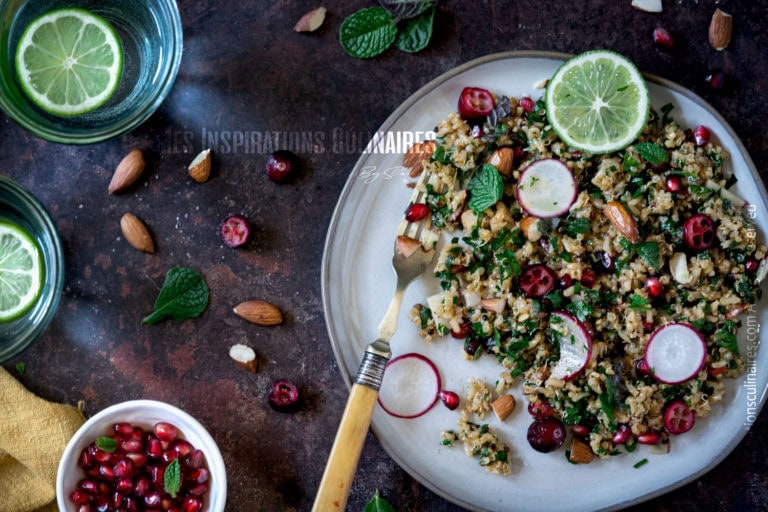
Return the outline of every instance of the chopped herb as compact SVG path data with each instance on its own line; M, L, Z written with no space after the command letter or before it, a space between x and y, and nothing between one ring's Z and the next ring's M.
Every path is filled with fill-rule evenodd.
M634 293L630 299L629 308L634 310L641 311L646 311L650 307L648 303L647 299L640 295Z
M737 329L737 323L732 320L727 320L720 329L717 330L714 335L714 340L719 347L725 348L737 356L739 352L736 333Z
M551 292L542 297L547 300L551 303L553 309L560 309L564 299L560 292Z
M660 165L669 161L669 156L664 148L657 144L649 142L641 142L634 145L636 150L642 158L653 165Z
M452 150L447 151L444 145L438 145L435 150L432 156L432 159L437 162L444 164L450 164L451 162Z
M566 310L568 311L578 318L582 322L586 321L593 312L593 307L585 301L579 299L575 300L566 306Z
M635 248L637 252L650 268L656 270L660 269L660 261L659 246L657 242L650 242L636 243Z
M591 226L588 219L584 218L575 218L573 219L566 219L564 223L564 228L565 233L574 238L579 234L583 234L587 233L591 230Z
M641 467L648 463L648 459L647 458L643 458L643 459L634 464L633 467L636 469Z
M20 362L16 364L15 367L16 370L19 375L23 375L25 371L25 363L21 362Z

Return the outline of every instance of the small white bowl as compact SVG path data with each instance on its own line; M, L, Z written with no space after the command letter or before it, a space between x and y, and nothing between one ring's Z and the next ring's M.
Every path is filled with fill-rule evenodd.
M167 422L177 426L179 433L179 437L185 439L203 452L209 473L209 489L205 496L203 512L224 512L227 492L226 471L222 456L215 441L203 426L194 418L180 409L166 403L150 400L135 400L120 403L109 407L90 418L75 434L68 444L59 463L56 487L58 507L61 512L76 512L76 506L70 501L69 496L76 488L78 481L88 476L77 463L83 449L98 438L112 434L112 425L121 422L127 422L151 431L156 422Z

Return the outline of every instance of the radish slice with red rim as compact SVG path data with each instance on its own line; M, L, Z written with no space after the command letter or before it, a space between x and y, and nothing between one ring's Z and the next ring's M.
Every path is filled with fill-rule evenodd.
M577 186L576 181L572 173L564 163L555 159L544 159L533 163L523 170L518 181L516 189L516 196L521 207L530 215L541 218L559 217L567 213L577 197Z
M560 311L556 311L551 314L550 321L550 329L559 334L560 358L552 369L550 375L561 380L568 381L576 377L586 366L591 357L592 341L587 329L577 318L568 313Z
M431 360L419 353L407 353L391 359L387 364L382 384L379 393L378 402L384 411L393 416L400 418L416 418L428 412L436 403L440 395L442 382L437 368Z
M657 329L651 336L646 347L644 359L652 375L657 381L667 384L679 384L687 381L694 377L700 372L704 365L706 357L706 343L699 333L691 325L684 323L669 323Z

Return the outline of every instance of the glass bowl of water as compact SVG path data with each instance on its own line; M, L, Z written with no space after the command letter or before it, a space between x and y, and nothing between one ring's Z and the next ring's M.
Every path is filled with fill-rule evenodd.
M74 144L94 143L126 133L145 121L163 102L175 81L181 61L183 38L181 20L176 1L169 0L0 0L0 108L18 124L37 136L50 141ZM17 49L26 29L43 15L62 8L78 8L99 17L111 25L119 40L122 52L122 67L117 87L106 102L94 110L77 115L65 116L51 114L29 98L21 84L15 60Z
M53 221L44 207L32 194L7 177L0 175L0 223L5 225L10 224L17 227L29 236L42 254L42 273L41 292L31 307L17 319L0 323L0 364L14 357L30 345L48 326L53 318L59 304L63 288L65 268L62 245ZM0 236L0 255L6 251L10 241ZM0 264L0 276L3 268Z

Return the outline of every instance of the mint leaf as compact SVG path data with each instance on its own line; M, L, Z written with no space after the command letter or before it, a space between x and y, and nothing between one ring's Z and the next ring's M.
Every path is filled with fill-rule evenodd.
M202 275L193 269L181 267L177 267L168 271L162 288L154 304L154 312L142 320L143 323L153 325L169 317L173 318L178 321L187 318L195 318L200 316L208 304L209 296L209 290Z
M727 320L720 329L717 330L714 335L714 339L717 345L730 351L735 355L739 354L736 332L737 332L737 324L732 320Z
M469 182L467 188L471 194L468 204L471 209L477 214L492 206L501 199L503 192L503 184L502 179L498 171L493 165L487 164L482 164L477 170Z
M101 450L107 452L112 453L116 450L117 446L117 442L115 439L108 437L99 437L96 441L96 446Z
M669 161L669 157L666 150L661 146L657 144L648 142L642 142L634 145L635 148L641 157L653 165L659 165Z
M432 6L432 0L380 0L379 2L398 22L402 20L410 19L420 15Z
M427 46L432 35L435 10L435 8L431 7L416 18L405 21L395 41L395 46L401 50L410 53L414 53L422 50Z
M372 499L365 505L364 512L395 512L394 508L381 496L378 489L377 489Z
M16 364L15 367L16 370L19 375L23 375L25 371L25 363L21 362L20 362Z
M657 270L660 268L660 259L659 246L657 242L645 242L636 244L635 248L637 252L650 268Z
M340 30L340 43L347 53L356 58L370 58L382 53L392 45L397 35L397 27L394 19L388 11L381 7L371 7L360 10L346 18L342 23Z
M179 461L178 459L174 459L166 468L164 475L164 490L171 495L171 497L175 499L180 488L181 482L181 473Z

